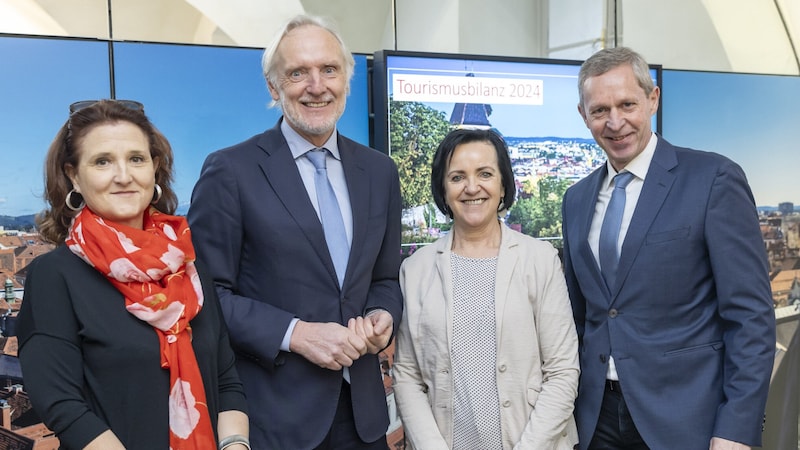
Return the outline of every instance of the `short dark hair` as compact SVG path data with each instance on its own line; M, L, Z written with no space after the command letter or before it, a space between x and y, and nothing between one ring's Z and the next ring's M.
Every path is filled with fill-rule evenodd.
M67 165L77 168L79 157L80 143L91 130L100 125L128 122L140 128L149 141L151 158L159 160L155 175L155 183L161 187L162 194L158 202L154 205L158 210L172 215L177 207L177 197L171 186L173 179L173 153L170 145L165 137L149 120L143 110L129 107L125 103L112 100L100 100L92 105L72 112L67 120L62 126L50 146L45 160L44 175L45 186L44 198L49 206L36 219L40 235L49 242L59 244L64 242L73 219L78 213L67 208L65 201L73 186L66 169Z
M496 132L492 130L474 129L455 129L446 135L439 145L433 158L431 173L431 189L434 200L439 210L452 219L452 212L446 203L444 182L446 171L456 147L463 144L474 142L485 142L491 144L496 151L498 166L504 191L504 195L502 199L503 209L510 209L514 202L516 193L516 188L513 171L507 146L503 138Z

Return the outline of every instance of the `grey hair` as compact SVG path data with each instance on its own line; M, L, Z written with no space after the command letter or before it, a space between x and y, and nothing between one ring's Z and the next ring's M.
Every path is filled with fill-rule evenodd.
M578 84L580 103L583 106L584 96L584 85L587 79L593 77L601 75L611 70L623 65L629 65L632 69L638 84L644 91L649 96L655 87L651 77L649 65L641 55L629 48L625 47L616 47L614 48L602 49L587 59L581 66L578 79Z
M279 61L279 57L277 53L277 48L284 37L293 30L305 26L315 26L324 29L333 35L339 44L340 48L345 64L344 70L346 79L347 92L349 95L350 81L354 72L355 61L351 53L348 49L337 28L331 20L322 17L303 14L295 16L287 21L284 25L275 35L271 43L265 49L262 58L262 70L266 81L277 87L279 74L276 71ZM275 106L278 102L273 100L269 106Z

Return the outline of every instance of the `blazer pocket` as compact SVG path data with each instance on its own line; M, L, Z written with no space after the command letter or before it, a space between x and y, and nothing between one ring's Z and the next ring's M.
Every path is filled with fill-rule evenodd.
M715 352L719 351L724 347L724 343L721 341L716 341L706 344L696 345L668 351L664 352L664 357L682 355L684 354L710 350Z
M683 227L677 229L659 232L649 233L646 237L646 244L648 245L657 244L670 241L684 239L688 238L690 231L691 227Z

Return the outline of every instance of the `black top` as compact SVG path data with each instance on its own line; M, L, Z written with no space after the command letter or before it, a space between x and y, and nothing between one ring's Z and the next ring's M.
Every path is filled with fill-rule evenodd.
M17 328L25 388L37 412L60 439L62 448L80 449L110 427L127 449L169 449L169 370L161 368L158 335L152 326L138 319L126 310L123 296L104 276L63 245L37 258L30 264ZM205 298L203 308L191 322L193 345L206 392L213 430L217 434L217 412L228 410L246 411L245 396L234 365L235 357L229 345L229 339L214 288L200 272Z

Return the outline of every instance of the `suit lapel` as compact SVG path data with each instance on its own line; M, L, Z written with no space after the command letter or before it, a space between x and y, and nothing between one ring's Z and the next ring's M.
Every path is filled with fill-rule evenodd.
M674 149L660 137L653 157L623 244L618 267L616 286L612 289L613 301L628 275L634 261L651 226L663 204L674 182L675 176L671 171L678 164Z
M357 249L363 248L366 239L370 200L369 175L363 166L355 148L339 135L338 144L350 200L352 213L353 235L345 279L345 284L348 279L348 275L353 269L352 265L358 262L358 258L356 254Z
M280 130L280 124L262 135L258 142L258 146L263 150L265 157L260 159L259 165L265 176L266 181L271 187L288 213L293 219L301 231L311 243L313 248L332 276L338 287L338 282L332 260L328 251L321 223L308 196L291 152ZM278 212L266 212L269 214Z
M444 304L442 307L445 312L446 317L445 324L445 331L447 339L447 348L451 350L452 337L453 295L452 272L451 262L450 258L452 245L453 233L451 232L443 239L441 239L432 244L436 246L436 268L439 278L442 282L442 292ZM449 355L443 355L443 357L449 357Z
M502 332L503 317L512 277L516 266L518 262L518 243L514 236L507 227L501 224L501 233L502 233L500 250L498 256L495 283L495 308L496 334L499 342Z
M577 209L578 215L577 220L580 225L578 236L580 245L578 251L585 267L590 268L590 272L594 282L601 286L604 291L610 295L609 291L593 253L589 244L589 234L595 212L597 200L602 184L608 172L606 164L604 164L592 173L587 180L586 190L590 192L575 192L580 198L576 201L580 204Z

